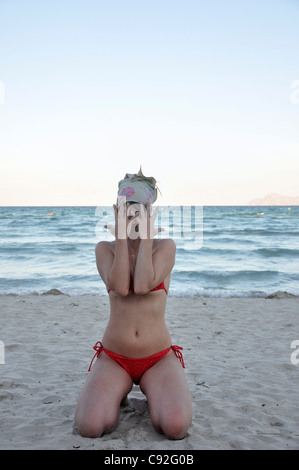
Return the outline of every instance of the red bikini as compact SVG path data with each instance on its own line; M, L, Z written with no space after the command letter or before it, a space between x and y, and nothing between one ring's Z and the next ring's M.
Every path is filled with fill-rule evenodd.
M168 293L165 287L164 282L163 280L159 285L154 288L150 290L150 292L163 289L165 290L165 291L167 295Z
M90 371L93 362L95 358L99 356L102 351L108 356L116 362L125 369L132 379L135 384L139 384L141 378L144 373L151 367L160 360L172 349L176 356L180 361L183 368L185 368L183 357L181 352L182 348L176 345L173 345L166 349L160 352L148 357L142 358L131 358L120 355L108 350L104 348L100 341L95 344L93 348L96 352L93 357L90 364L88 371ZM150 291L164 290L167 295L168 293L165 287L164 280L158 285ZM130 290L133 291L133 279L131 275L130 284ZM111 289L107 289L109 294Z
M172 349L177 357L180 361L183 368L185 368L183 357L181 352L182 348L176 345L173 345L166 349L160 352L148 357L142 358L130 358L116 354L104 348L100 341L95 344L93 348L96 352L91 361L88 371L90 371L93 362L95 358L99 356L102 351L108 355L112 359L122 366L127 372L131 377L135 384L139 384L140 380L142 376L146 371L148 369L161 359Z

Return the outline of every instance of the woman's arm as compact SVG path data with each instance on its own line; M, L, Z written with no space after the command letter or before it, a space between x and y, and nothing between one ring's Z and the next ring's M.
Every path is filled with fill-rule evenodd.
M173 240L167 239L159 240L159 244L154 254L153 253L153 239L146 239L141 241L139 249L134 276L134 292L139 295L144 295L163 281L167 275L171 272L174 265L175 259L176 246Z
M98 270L107 288L112 290L120 296L128 296L130 285L130 271L127 238L118 238L118 212L115 205L114 207L115 217L115 247L114 254L109 242L99 242L96 246L96 261ZM125 217L125 211L120 215ZM126 231L122 232L126 234Z
M158 207L151 217L151 208L150 204L147 204L147 210L141 206L139 216L139 233L141 240L134 275L134 293L141 295L145 294L155 287L160 284L171 271L174 265L175 259L176 246L173 240L169 239L158 240L158 245L153 254L153 249L154 237L164 228L155 228L154 225L158 211Z

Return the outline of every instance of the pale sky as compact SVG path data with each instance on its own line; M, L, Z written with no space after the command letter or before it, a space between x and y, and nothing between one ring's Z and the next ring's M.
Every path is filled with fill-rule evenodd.
M299 197L299 0L180 0L0 0L0 205L112 205L115 201L118 181L128 172L137 172L141 163L144 175L156 177L162 194L159 204L241 205L270 192Z

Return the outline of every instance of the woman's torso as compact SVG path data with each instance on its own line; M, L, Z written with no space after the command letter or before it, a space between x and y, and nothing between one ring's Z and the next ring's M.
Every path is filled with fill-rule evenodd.
M165 349L171 345L171 339L165 321L165 311L167 299L167 294L163 288L143 295L136 295L132 289L127 297L116 295L112 290L109 294L110 300L110 316L108 324L102 340L103 346L107 349L124 356L129 357L146 357ZM168 292L170 281L170 273L164 280L164 285L167 292ZM134 265L131 260L130 265L132 278L134 279ZM153 250L157 248L155 243Z

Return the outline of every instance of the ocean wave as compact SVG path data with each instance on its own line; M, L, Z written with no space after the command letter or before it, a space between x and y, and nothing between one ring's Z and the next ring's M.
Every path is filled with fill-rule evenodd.
M272 248L268 247L270 248L260 248L253 250L251 250L252 254L257 254L264 257L270 257L272 258L288 256L297 256L298 258L299 252L299 247L298 249L290 248Z
M180 290L176 289L169 292L169 295L175 297L198 298L254 298L277 299L299 299L299 292L277 291L270 293L270 291L258 290L250 290L246 291L232 290L210 289L195 291L197 290Z
M214 238L218 240L229 241L240 241L242 236L251 236L255 237L262 236L271 236L275 237L279 235L280 237L284 238L287 236L299 236L299 231L297 227L292 230L287 230L281 231L281 227L277 227L277 229L269 228L252 227L248 227L232 229L227 229L223 228L212 229L214 230L206 229L203 230L203 238L206 239L207 238L212 239Z
M269 278L269 276L277 276L282 274L282 272L278 270L214 270L211 269L207 270L196 270L182 269L176 268L173 272L173 278L179 277L186 280L199 280L203 279L219 280L220 278L225 279L243 278L250 279L255 279L259 277Z
M214 255L229 256L236 256L240 255L249 257L255 256L255 255L268 258L287 257L294 256L299 257L299 249L293 248L278 247L280 248L271 247L255 248L248 246L246 248L246 242L242 245L237 245L234 247L228 247L230 248L224 246L220 247L207 246L203 245L201 248L193 249L186 249L183 247L177 248L177 256L196 255L200 254L201 258L203 255L216 256Z

